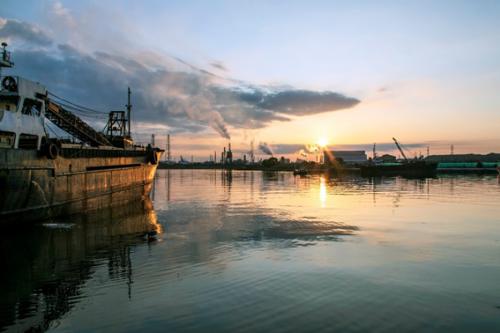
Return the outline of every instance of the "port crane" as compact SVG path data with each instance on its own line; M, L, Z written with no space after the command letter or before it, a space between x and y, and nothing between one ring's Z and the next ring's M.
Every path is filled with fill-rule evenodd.
M406 162L408 162L408 159L405 154L400 144L397 140L397 139L393 137L394 138L392 138L401 154L405 161Z

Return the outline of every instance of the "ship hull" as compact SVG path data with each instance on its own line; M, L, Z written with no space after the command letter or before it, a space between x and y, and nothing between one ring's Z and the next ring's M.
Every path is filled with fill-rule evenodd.
M124 204L130 201L142 200L150 194L157 165L149 162L145 153L139 152L132 153L116 151L110 152L94 150L90 151L76 150L78 154L71 153L71 149L67 149L65 154L63 149L61 155L54 160L43 156L36 150L0 149L0 222L18 224L100 209L106 207Z
M393 176L401 176L411 178L420 178L431 177L436 175L437 163L412 162L410 163L405 163L397 165L373 165L363 166L360 168L361 174L364 177Z

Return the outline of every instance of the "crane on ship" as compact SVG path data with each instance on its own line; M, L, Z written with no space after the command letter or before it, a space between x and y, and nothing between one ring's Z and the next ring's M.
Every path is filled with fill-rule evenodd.
M97 131L80 118L71 112L65 109L64 107L50 99L46 99L45 117L57 126L81 141L93 146L112 146L111 142L108 139L103 133Z
M392 138L401 154L405 161L406 162L408 162L408 159L403 150L400 144L397 139L393 137L394 138Z
M131 112L132 106L130 102L131 94L130 88L128 88L128 102L126 106L126 111L112 111L108 113L99 111L71 102L52 93L39 83L17 76L8 75L0 78L0 110L7 110L2 115L3 120L0 124L0 142L9 147L28 149L32 148L41 149L51 143L55 145L57 140L49 140L44 120L46 119L82 143L92 147L98 147L129 148L134 146L131 136ZM0 54L0 76L2 68L12 68L14 64L10 53L7 49L7 43L1 43ZM92 118L107 117L108 121L103 131L98 131L80 117L79 115Z

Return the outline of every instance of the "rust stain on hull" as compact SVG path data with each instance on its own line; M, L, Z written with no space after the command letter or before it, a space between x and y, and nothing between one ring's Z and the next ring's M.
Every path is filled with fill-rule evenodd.
M121 204L134 200L142 200L150 194L157 165L149 162L146 156L104 157L82 157L68 158L60 156L54 160L39 155L36 150L0 149L0 221L18 223L44 219L84 212Z

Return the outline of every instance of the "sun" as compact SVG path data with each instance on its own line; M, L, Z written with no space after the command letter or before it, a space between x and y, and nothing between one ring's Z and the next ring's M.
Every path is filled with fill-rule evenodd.
M322 148L326 147L328 143L328 140L327 139L323 137L324 138L320 138L317 142L318 145Z

